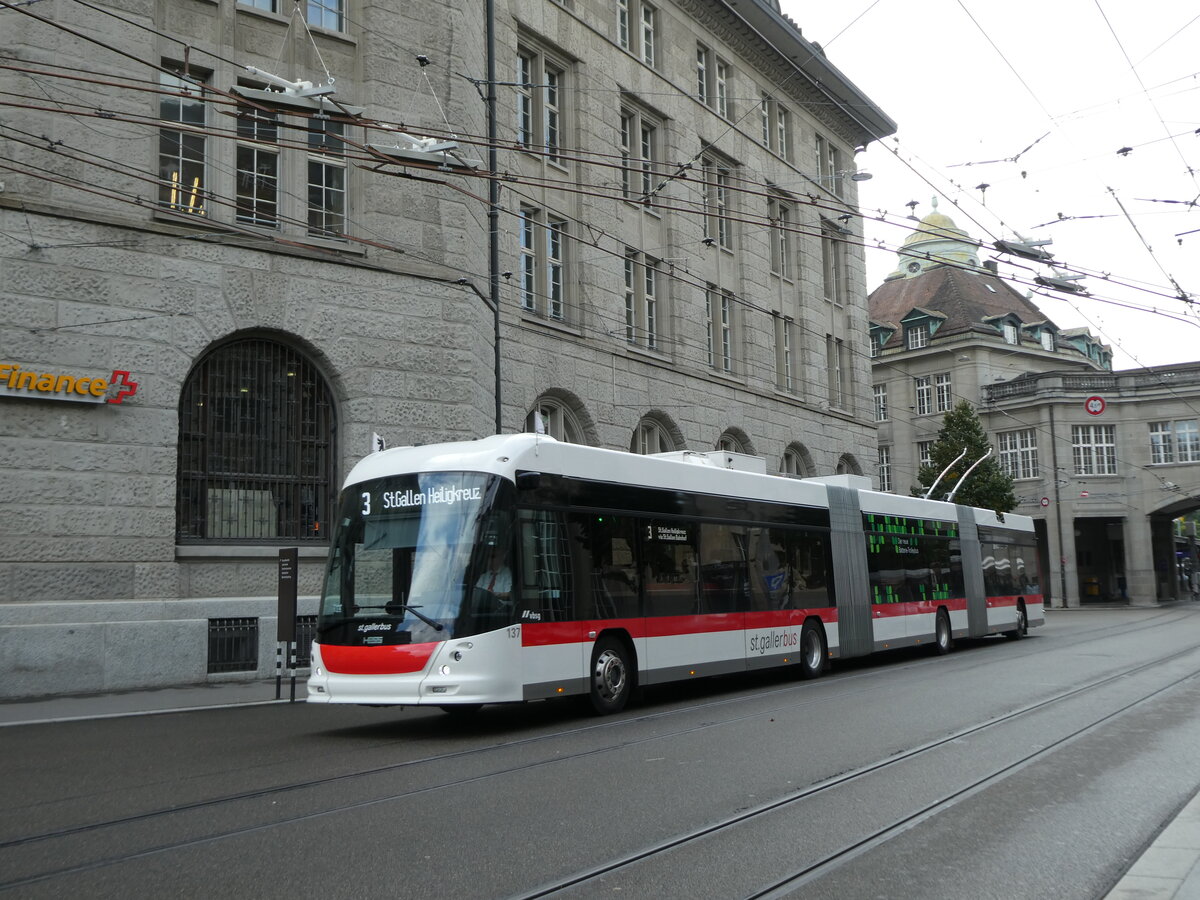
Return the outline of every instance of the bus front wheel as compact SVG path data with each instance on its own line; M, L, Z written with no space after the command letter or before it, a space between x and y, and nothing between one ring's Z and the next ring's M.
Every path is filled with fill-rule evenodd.
M938 655L945 655L953 649L953 637L948 615L944 609L938 609L935 621L935 650Z
M621 641L613 637L605 637L597 641L593 652L590 673L590 697L593 708L598 714L605 715L621 711L628 701L632 688L632 673L628 649Z

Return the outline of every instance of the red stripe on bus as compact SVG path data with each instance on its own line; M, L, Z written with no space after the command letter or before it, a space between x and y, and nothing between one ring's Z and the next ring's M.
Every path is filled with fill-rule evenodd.
M422 671L440 643L421 643L402 645L351 646L321 645L320 652L325 668L334 673L358 675L407 674Z
M1024 595L1002 596L993 596L987 598L987 605L990 608L1001 607L1015 607L1019 600L1023 600L1028 604L1042 604L1044 599L1042 594L1022 594Z
M837 610L833 607L803 610L758 611L749 613L736 613L577 621L562 623L522 623L522 646L549 646L584 641L589 634L598 634L605 630L624 630L633 638L660 637L716 633L748 629L778 627L801 624L807 617L814 616L829 624L837 621Z
M881 604L873 604L872 609L873 615L879 618L936 613L938 608L944 607L950 610L963 610L967 608L966 598L951 598L937 601L921 601Z

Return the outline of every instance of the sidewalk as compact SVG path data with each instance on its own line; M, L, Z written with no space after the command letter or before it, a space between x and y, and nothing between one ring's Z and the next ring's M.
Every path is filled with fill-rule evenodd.
M0 702L0 727L187 711L204 708L269 704L289 701L291 689L290 679L284 678L281 688L282 700L277 700L275 679L250 682L234 682L81 695L57 696L39 699ZM307 696L305 678L297 678L296 701L303 702Z
M1159 835L1104 900L1200 900L1200 793L1197 793L1179 814Z

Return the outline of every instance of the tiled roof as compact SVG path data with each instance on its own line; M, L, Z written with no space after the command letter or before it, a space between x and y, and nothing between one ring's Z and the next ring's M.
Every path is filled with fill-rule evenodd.
M912 309L920 307L940 313L946 317L937 330L938 339L954 334L983 329L995 331L985 320L1014 313L1022 324L1043 323L1053 326L1041 310L1005 282L985 269L965 269L954 266L938 266L917 276L885 282L869 295L869 320L878 323L899 323ZM904 335L897 332L885 346L901 343Z

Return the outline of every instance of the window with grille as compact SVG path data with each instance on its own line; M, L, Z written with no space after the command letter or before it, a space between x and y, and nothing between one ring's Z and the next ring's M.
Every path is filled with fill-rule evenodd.
M208 655L207 670L209 674L232 672L256 671L258 667L259 622L256 617L242 618L212 618L208 620Z
M334 486L335 417L330 390L317 368L296 349L265 338L244 338L219 346L201 359L185 382L180 404L177 493L177 539L182 542L264 542L325 540Z

